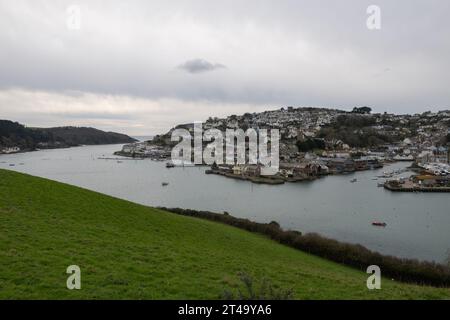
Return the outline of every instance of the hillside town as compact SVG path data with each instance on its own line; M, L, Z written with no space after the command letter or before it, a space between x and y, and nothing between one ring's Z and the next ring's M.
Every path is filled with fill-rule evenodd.
M280 165L278 174L270 177L262 177L259 163L255 165L248 164L238 165L215 164L206 172L263 183L282 183L316 179L328 174L343 174L358 171L380 168L387 163L398 161L409 161L414 167L419 168L426 174L444 176L449 175L450 111L426 112L421 114L407 115L372 113L370 108L366 107L355 108L350 112L332 109L316 108L300 108L289 107L265 112L230 116L226 118L209 118L203 125L203 129L218 129L223 131L228 128L245 130L249 128L264 129L280 129ZM177 142L171 141L171 134L174 129L183 128L192 133L193 124L178 125L163 135L154 136L154 140L126 145L116 154L128 156L150 158L154 160L170 160L171 149ZM172 167L169 161L168 167Z

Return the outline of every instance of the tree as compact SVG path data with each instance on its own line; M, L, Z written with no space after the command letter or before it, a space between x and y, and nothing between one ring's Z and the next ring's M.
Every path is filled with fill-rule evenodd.
M297 142L297 146L300 152L307 152L316 149L325 149L325 144L324 140L320 139L308 139L306 140Z
M365 106L363 107L354 107L352 111L352 113L365 114L370 114L372 110L370 107Z

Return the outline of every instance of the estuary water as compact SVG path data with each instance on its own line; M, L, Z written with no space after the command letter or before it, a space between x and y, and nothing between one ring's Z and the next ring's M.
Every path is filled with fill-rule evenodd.
M338 240L360 244L385 254L441 262L447 258L450 250L450 193L392 193L376 185L383 180L374 180L384 172L406 167L409 163L396 163L379 170L359 172L347 175L324 177L316 181L278 185L257 185L252 183L204 173L206 167L165 168L165 163L148 160L105 160L100 157L115 157L113 152L121 149L122 145L101 145L49 150L7 155L0 155L0 168L22 172L82 187L145 205L189 208L221 212L226 211L235 216L262 222L277 221L284 228L308 232L315 232ZM371 221L386 221L387 227L383 228L371 226ZM168 186L162 186L162 182L167 182ZM350 183L355 177L358 182Z

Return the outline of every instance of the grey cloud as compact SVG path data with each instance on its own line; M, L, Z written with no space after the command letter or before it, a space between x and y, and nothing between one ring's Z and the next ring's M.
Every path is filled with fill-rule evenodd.
M47 113L50 115L62 117L72 119L98 119L119 120L133 120L137 118L137 115L135 115L128 113L117 113L97 112L55 112L51 113Z
M373 0L279 0L218 1L198 0L151 1L135 0L129 2L110 0L106 6L101 0L76 0L81 10L81 30L67 30L67 8L73 1L26 0L0 1L0 93L12 88L68 94L72 91L104 95L137 97L150 100L171 99L201 105L208 101L227 106L228 110L208 109L211 115L230 110L230 106L242 104L271 106L294 105L351 108L356 105L370 105L375 111L418 112L431 108L440 109L449 108L450 58L450 26L447 22L450 11L450 0L376 0L381 9L382 26L378 32L366 28L367 8ZM22 100L0 104L0 115L13 114L20 106L30 118L34 112L32 103L25 108ZM90 117L82 113L78 115L62 110L58 117L81 121ZM183 108L180 104L171 109L176 114ZM100 107L92 104L92 113L99 112ZM117 112L117 116L118 120L127 118ZM194 57L204 58L185 61Z
M182 64L178 66L178 68L185 71L189 73L195 74L200 73L217 70L218 69L227 68L222 64L217 63L213 64L208 61L203 59L191 59L193 60L189 60Z

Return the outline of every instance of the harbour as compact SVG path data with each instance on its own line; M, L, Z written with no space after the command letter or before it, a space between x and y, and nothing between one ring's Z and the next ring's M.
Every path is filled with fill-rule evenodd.
M450 247L450 216L448 212L449 201L447 193L393 192L377 185L386 179L407 178L414 172L409 171L410 162L401 162L389 164L380 169L361 171L340 175L324 176L316 180L278 185L257 184L246 181L205 174L206 166L166 168L165 162L124 158L112 155L115 151L120 150L121 145L75 147L68 149L43 150L35 152L0 155L0 168L22 172L74 185L149 206L177 207L211 211L221 213L225 211L235 216L265 223L276 220L283 228L304 232L313 232L342 241L362 244L370 249L395 256L442 262L447 258ZM387 223L386 227L378 228L371 223L377 221ZM162 187L162 182L169 183ZM115 159L98 159L102 157Z

